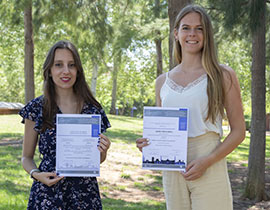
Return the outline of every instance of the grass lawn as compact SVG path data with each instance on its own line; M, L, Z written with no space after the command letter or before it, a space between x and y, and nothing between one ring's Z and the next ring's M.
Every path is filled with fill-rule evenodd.
M110 137L112 144L106 162L101 165L101 177L98 177L99 184L104 210L111 210L117 209L128 210L137 209L161 210L165 209L165 204L162 190L161 176L160 172L144 171L140 169L140 163L141 155L135 146L135 140L142 135L142 120L130 117L112 116L108 116L113 127L107 130L106 135ZM0 210L19 210L26 209L31 185L32 181L23 169L20 162L22 149L21 145L11 145L9 146L0 146ZM21 119L18 115L0 115L0 140L15 140L22 139L24 126L20 123ZM37 163L39 160L37 151L35 157Z
M22 139L23 134L24 130L24 126L21 122L20 124L22 118L18 115L0 115L0 139L10 139L12 140Z
M107 159L101 166L101 177L98 178L103 204L104 210L113 210L115 209L130 210L146 209L153 210L165 209L165 204L162 186L161 173L157 171L149 171L140 169L141 154L137 149L135 145L135 140L142 135L142 119L128 117L108 115L113 128L108 129L106 135L111 139L112 143ZM0 210L19 210L26 209L29 193L32 181L23 169L20 162L22 145L13 145L11 146L0 146ZM21 119L18 115L0 115L0 139L13 140L22 139L23 133L23 125L20 123ZM249 142L249 134L244 142L232 153L227 158L229 162L240 162L246 166L248 158ZM268 135L267 142L266 157L270 159L270 138ZM36 155L36 161L38 161L38 155Z

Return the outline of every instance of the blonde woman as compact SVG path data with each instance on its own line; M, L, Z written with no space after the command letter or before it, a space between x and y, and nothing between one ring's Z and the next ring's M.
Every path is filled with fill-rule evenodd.
M159 76L156 81L156 105L164 107L188 107L190 111L189 121L188 142L188 164L185 173L166 171L163 172L163 183L167 208L169 210L217 210L233 210L233 205L231 189L225 157L235 149L245 139L245 126L239 84L235 73L229 66L219 65L214 44L212 27L210 19L206 13L201 7L194 5L188 5L180 11L176 19L174 27L174 51L175 59L178 65L168 72ZM223 135L222 130L222 119L225 115L224 109L226 112L226 116L230 125L230 131L222 143L220 140ZM146 139L141 138L136 140L137 146L140 150L149 144Z

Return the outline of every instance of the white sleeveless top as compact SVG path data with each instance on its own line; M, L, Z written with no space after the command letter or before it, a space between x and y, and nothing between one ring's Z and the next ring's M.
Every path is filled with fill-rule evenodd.
M223 134L222 131L222 119L221 115L218 116L215 124L211 123L209 120L205 121L208 111L208 106L207 83L207 76L208 75L204 74L194 81L190 83L185 87L183 87L177 84L171 79L168 76L168 71L166 74L166 79L160 91L160 95L162 107L184 107L189 108L188 137L195 137L206 133L207 132L216 132L221 138Z

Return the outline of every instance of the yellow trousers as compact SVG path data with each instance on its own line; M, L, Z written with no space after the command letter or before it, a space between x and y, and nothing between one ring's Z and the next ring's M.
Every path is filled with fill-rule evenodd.
M231 188L227 170L227 164L225 159L223 159L210 166L200 178L193 181L186 181L183 177L180 172L172 171L163 171L163 184L166 201L167 210L233 210L233 205ZM220 143L220 138L215 132L210 132L200 136L188 139L188 155L187 159L188 163L195 159L209 155Z

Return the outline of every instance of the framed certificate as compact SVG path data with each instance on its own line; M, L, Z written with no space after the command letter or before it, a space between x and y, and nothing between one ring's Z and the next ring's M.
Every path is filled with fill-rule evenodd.
M56 119L56 172L61 176L79 177L92 176L100 176L100 153L97 147L101 128L101 115L71 114L57 114Z
M143 147L142 167L143 169L158 170L181 171L185 171L187 163L187 149L188 127L188 108L156 107L144 107L143 130L143 137L149 139L150 145Z

